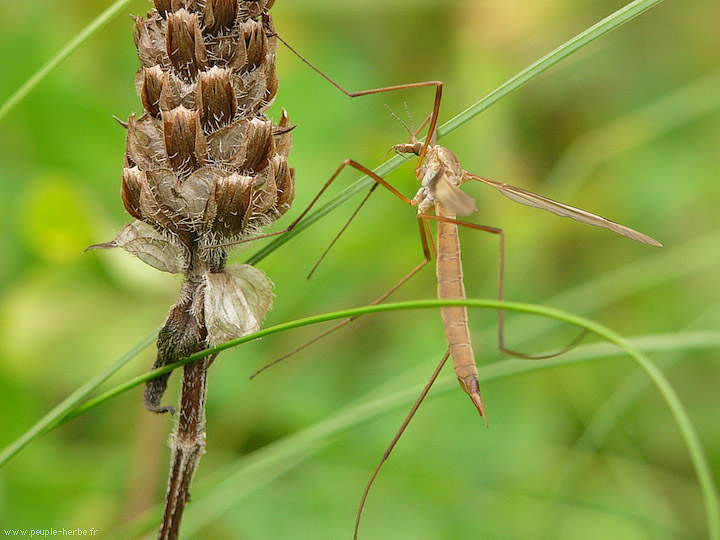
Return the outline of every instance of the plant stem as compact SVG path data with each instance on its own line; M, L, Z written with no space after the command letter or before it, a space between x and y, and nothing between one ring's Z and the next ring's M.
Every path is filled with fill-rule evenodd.
M190 499L189 490L195 470L205 449L205 407L207 388L207 369L215 356L211 356L191 363L184 366L178 423L170 441L171 453L171 462L162 523L157 540L177 540L183 512L186 504Z

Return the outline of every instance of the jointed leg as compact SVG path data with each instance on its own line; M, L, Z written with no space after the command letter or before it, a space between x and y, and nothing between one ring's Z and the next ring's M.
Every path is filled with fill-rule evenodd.
M406 203L412 205L412 201L401 194L382 178L358 163L351 160L346 160L326 183L308 207L290 227L297 223L310 208L329 185L339 174L345 166L349 165L372 177L376 183L345 225L322 255L321 260L353 219L361 207L375 188L380 184ZM418 223L420 231L421 243L423 250L424 260L413 269L385 293L368 305L375 305L381 303L424 267L432 259L434 252L434 247L431 234L425 220L418 219ZM339 329L358 317L351 317L333 326L292 351L266 365L251 375L251 380L265 370L279 363L315 342ZM317 263L313 269L317 267Z
M421 214L418 216L424 220L430 220L441 221L491 233L499 236L498 281L498 289L497 300L502 301L504 297L504 249L505 241L504 232L502 229L490 227L450 218L428 214ZM520 358L529 359L546 359L554 357L564 353L573 348L581 341L587 332L582 333L569 344L560 350L552 353L541 355L531 355L513 350L506 347L504 341L504 310L498 309L498 349L503 353Z
M366 500L370 489L383 464L387 459L412 419L420 405L428 393L448 359L450 355L449 349L445 354L405 419L385 452L367 484L362 496L356 519L354 534L354 540L357 540L359 525Z

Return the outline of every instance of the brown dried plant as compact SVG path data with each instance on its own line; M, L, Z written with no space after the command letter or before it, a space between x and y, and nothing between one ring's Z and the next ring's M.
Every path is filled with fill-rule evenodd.
M121 193L123 204L134 220L112 241L91 248L122 248L161 271L184 274L185 279L178 298L158 336L155 367L166 365L215 344L256 331L271 303L271 283L261 271L248 265L226 265L229 245L254 237L262 227L275 220L290 208L294 194L294 170L288 166L292 127L285 111L277 125L264 115L277 93L278 81L275 66L276 39L269 10L275 0L154 0L156 10L135 19L134 38L141 65L136 77L136 87L144 108L142 116L131 115L125 126L127 133ZM160 539L177 539L183 510L189 496L189 486L198 461L205 449L205 400L208 368L214 356L185 365L177 424L171 439L171 465ZM154 412L176 412L173 406L160 406L169 373L147 383L144 399L146 408Z

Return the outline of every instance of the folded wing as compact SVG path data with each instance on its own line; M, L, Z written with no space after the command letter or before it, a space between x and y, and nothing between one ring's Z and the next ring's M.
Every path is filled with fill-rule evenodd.
M516 202L544 210L563 217L568 217L583 223L608 229L618 234L649 245L661 247L661 243L644 234L600 216L542 196L507 184L493 181L466 172L467 177L481 182L491 186L507 197Z

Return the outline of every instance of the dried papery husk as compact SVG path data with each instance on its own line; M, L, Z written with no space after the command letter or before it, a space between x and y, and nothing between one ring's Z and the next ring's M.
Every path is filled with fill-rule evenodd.
M263 272L249 265L234 264L227 266L224 272L205 274L205 323L207 328L209 345L214 345L244 336L259 330L261 322L272 303L272 285Z
M154 118L149 115L144 115L136 120L134 115L131 115L128 121L128 131L126 139L126 163L145 171L168 166L167 155L165 149L162 120Z
M208 34L215 35L229 31L234 24L237 17L238 9L238 4L237 0L206 0L203 12L203 21Z
M149 68L145 68L138 71L138 84L136 85L144 107L148 114L154 117L158 117L160 113L160 99L165 81L166 75L157 64Z
M90 246L88 249L108 249L118 247L137 257L147 264L161 271L176 274L182 273L186 270L187 256L182 248L168 238L164 237L151 226L141 221L133 221L124 228L112 242Z
M188 109L181 105L169 111L164 111L162 115L165 150L172 169L182 174L188 174L203 166L205 162L206 148L204 134L202 130L198 111Z
M198 85L195 97L195 104L200 116L204 132L211 132L230 123L233 119L237 111L237 102L231 82L231 71L222 68L214 67L209 71L201 73L198 79Z
M252 200L252 187L256 178L251 176L232 173L217 180L214 184L214 188L209 197L206 209L204 226L211 237L230 238L235 239L244 229L249 218L248 210Z
M123 173L121 187L121 198L125 207L130 215L136 219L141 220L142 216L140 205L140 197L142 186L146 179L145 173L136 166L124 168Z

